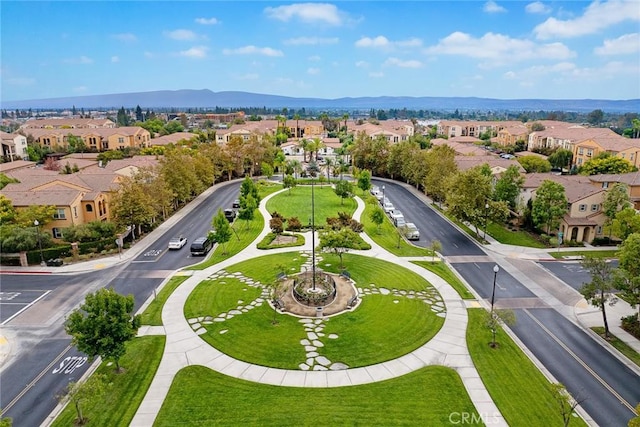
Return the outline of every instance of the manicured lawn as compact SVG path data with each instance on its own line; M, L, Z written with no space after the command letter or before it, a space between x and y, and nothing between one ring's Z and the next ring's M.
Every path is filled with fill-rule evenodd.
M554 251L549 253L552 257L558 259L562 259L567 256L590 256L596 258L617 258L618 250L590 250L588 251Z
M265 385L228 377L203 367L194 366L183 369L177 374L154 425L158 427L179 425L186 426L218 425L225 426L432 426L450 425L460 420L460 413L475 414L475 419L479 418L457 373L449 368L438 366L427 367L406 375L386 381L357 386L314 389Z
M640 354L633 349L614 335L610 333L610 338L606 341L619 351L630 360L637 365L640 366ZM604 334L605 330L604 327L592 327L591 329L604 339Z
M504 225L493 223L489 223L487 229L488 234L499 242L505 244L537 248L545 248L548 247L533 237L527 231L514 231L507 229Z
M291 190L290 194L288 190L273 197L267 202L267 208L268 212L272 213L276 211L281 214L284 218L297 217L305 227L310 221L311 217L311 186L297 186ZM346 212L352 215L357 206L356 202L353 198L342 199L336 195L331 187L327 185L325 186L315 186L314 193L314 199L315 221L316 226L322 226L326 224L326 218L331 217L337 217L339 212Z
M436 262L424 261L413 261L413 263L422 267L436 274L444 279L457 291L461 298L466 299L475 299L475 297L452 271L447 266L447 265L440 261Z
M537 425L542 426L563 425L562 417L558 406L549 388L549 382L521 350L502 329L498 330L496 340L500 347L493 349L488 345L491 341L491 332L485 325L484 318L486 311L482 309L468 309L469 321L466 334L468 347L473 361L488 391L509 425L518 426L525 426ZM587 425L578 417L573 417L570 425Z
M388 251L398 256L431 256L432 252L430 250L412 245L400 236L399 230L394 226L390 219L386 217L380 228L371 220L370 215L378 201L374 199L373 203L367 202L365 209L359 221L364 225L364 230L367 235L379 245ZM365 196L365 199L370 199Z
M422 300L399 295L372 294L364 296L357 310L324 320L324 334L337 334L335 339L323 338L323 347L317 351L332 362L340 362L352 367L364 366L395 358L414 350L432 338L442 326L444 320L433 312ZM206 325L207 333L200 336L219 350L237 359L261 365L281 368L296 369L306 360L306 352L300 341L307 338L307 333L298 318L283 314L277 314L265 303L247 312L236 315L231 319ZM260 287L247 285L236 278L223 277L202 282L189 297L185 306L185 317L190 318L204 316L214 317L247 304L259 297L262 291ZM344 258L357 287L367 288L374 284L379 288L427 292L439 301L439 296L433 287L417 274L386 261L348 254ZM298 271L305 259L296 253L289 253L263 257L244 262L225 270L230 273L240 271L245 276L265 284L271 282L282 268L277 266L286 265L287 272ZM338 271L338 256L323 254L319 267L327 271Z
M126 372L115 374L114 365L108 366L103 362L96 372L107 375L110 386L105 394L94 401L86 401L81 407L84 415L89 419L88 426L103 426L108 427L129 425L148 389L159 365L163 353L165 342L165 336L147 336L136 338L128 344L126 353L121 359L120 364ZM73 426L76 418L76 411L74 405L70 403L56 419L52 426L57 427Z
M165 284L161 291L157 293L157 297L153 300L142 314L141 316L143 325L160 326L162 325L162 320L161 315L164 304L168 298L177 287L186 280L187 280L189 276L184 276L176 275L171 278L168 283Z

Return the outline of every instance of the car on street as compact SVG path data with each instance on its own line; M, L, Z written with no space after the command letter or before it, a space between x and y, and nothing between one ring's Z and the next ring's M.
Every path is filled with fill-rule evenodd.
M400 220L404 222L404 217L402 212L396 209L389 213L389 214L392 221L396 227L399 227L398 222Z
M416 225L413 223L408 222L404 224L403 230L404 228L405 237L409 240L419 240L420 238L420 234L418 229Z
M239 199L235 199L232 204L232 208L236 209L240 208L240 201Z
M212 240L208 237L200 237L195 240L191 245L190 249L192 256L203 256L207 254L211 248L212 248L213 244Z
M394 211L395 207L394 206L391 202L386 202L385 204L384 202L383 208L386 214L389 214Z
M236 211L232 209L225 209L224 211L224 215L225 217L230 223L233 222L236 216Z
M173 250L178 250L185 246L187 242L187 238L182 236L171 238L168 244L168 249Z

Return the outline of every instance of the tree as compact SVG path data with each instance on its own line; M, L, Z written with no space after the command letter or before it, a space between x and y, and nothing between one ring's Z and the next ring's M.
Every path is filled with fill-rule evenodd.
M246 228L250 227L249 226L249 222L253 219L255 215L255 211L258 207L253 196L250 194L245 197L241 197L240 202L240 207L238 214L238 218L242 220L246 221Z
M295 187L296 185L296 179L291 175L289 174L284 177L283 182L283 188L288 189L288 193L290 196L291 192L291 189Z
M551 165L549 161L540 157L532 155L528 155L517 158L517 160L525 170L528 173L535 173L533 172L544 173L551 171Z
M544 180L536 192L536 196L532 203L532 218L534 223L538 228L545 226L547 234L558 227L560 218L562 218L568 210L564 187L560 184L549 180Z
M524 177L521 176L517 166L513 165L507 168L507 169L497 181L494 188L494 195L496 200L506 202L511 210L516 210L517 197L520 195L524 181Z
M130 122L130 119L128 115L123 106L118 110L117 115L117 125L120 126L129 126Z
M580 168L580 175L622 174L634 171L634 167L628 160L618 157L612 156L606 153L599 155L588 161Z
M435 262L435 257L437 252L439 252L442 248L442 244L439 240L435 239L434 238L431 242L430 248L432 252L432 258Z
M331 229L321 232L320 237L320 249L338 254L340 261L340 268L344 268L343 263L343 254L349 251L349 249L357 247L360 240L359 234L347 227L336 230Z
M0 224L5 224L12 223L16 217L17 213L10 199L0 193Z
M456 173L457 167L455 160L455 151L447 145L442 145L434 147L426 153L426 163L427 171L422 183L424 188L425 193L429 194L435 202L441 203L445 200L447 192L447 181L449 177Z
M560 148L550 155L547 159L552 166L556 168L569 168L570 166L573 155L572 151Z
M380 231L380 227L383 222L384 222L385 218L385 214L383 209L377 204L376 205L373 209L370 214L370 219L376 224L378 234Z
M363 194L367 192L371 187L371 172L367 170L361 170L358 176L357 185L363 192Z
M485 315L485 321L487 326L490 330L492 334L492 340L489 344L491 348L497 348L496 336L497 330L502 324L511 325L515 324L516 318L514 313L512 310L504 309L497 309L492 311L487 311Z
M612 233L616 236L623 240L626 240L628 236L634 233L640 233L640 214L632 207L627 207L616 214L611 226Z
M213 216L212 221L212 225L215 230L213 237L216 242L222 245L223 249L223 255L226 255L226 243L231 239L233 231L230 226L229 222L224 215L222 209L218 209L217 214Z
M142 184L136 180L136 176L132 177L122 177L118 191L113 197L111 203L111 210L116 224L123 227L131 226L133 238L135 239L136 233L141 234L141 225L150 223L155 214L153 203L152 195L147 192Z
M63 394L57 396L60 403L72 402L75 408L77 416L76 424L83 425L88 421L84 416L82 406L85 401L94 402L105 394L107 389L110 385L105 374L93 374L85 382L75 382L73 381L68 383Z
M611 237L611 225L618 212L624 209L632 206L629 196L629 190L627 185L623 183L616 183L608 190L605 196L605 199L602 204L603 212L607 219L604 226L609 229L609 237Z
M597 109L590 112L587 116L587 120L590 124L594 125L598 125L602 123L604 117L604 113L601 109Z
M120 371L119 359L126 353L126 343L134 338L141 323L140 315L133 315L135 301L133 295L124 296L116 293L114 289L103 289L87 295L83 304L69 315L65 323L65 330L72 338L72 342L78 350L87 354L92 360L96 356L113 360L116 365L116 370Z
M341 198L341 204L342 206L345 198L349 198L353 196L353 188L352 184L348 181L344 180L341 180L337 182L336 181L334 190L335 194Z
M576 408L584 399L577 400L572 398L572 397L568 392L563 384L559 383L551 383L549 386L554 399L558 405L558 409L563 419L563 426L567 427Z
M255 201L257 206L259 206L261 199L260 194L259 196L259 191L254 181L248 176L246 176L243 181L241 185L240 191L241 201L243 196L245 198L249 195L251 195Z
M637 307L638 311L637 316L638 322L640 322L640 262L637 261L640 259L640 233L633 233L627 237L620 247L619 255L619 268L615 275L615 288L621 291L620 296L633 307Z
M584 268L589 271L591 277L591 281L583 285L580 292L591 304L599 308L602 313L605 332L605 338L609 339L609 328L606 313L606 307L607 303L614 302L616 298L613 293L614 290L613 269L609 263L603 258L595 258L591 256L586 256L581 263Z

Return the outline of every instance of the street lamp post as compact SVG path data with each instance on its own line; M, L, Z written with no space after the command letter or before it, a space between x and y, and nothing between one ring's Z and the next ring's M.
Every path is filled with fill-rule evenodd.
M488 218L488 214L489 204L487 203L485 203L485 209L484 228L484 237L482 238L486 239L487 229Z
M45 266L45 263L43 255L42 245L39 227L39 222L36 218L36 220L34 220L34 226L36 227L39 249L41 261L41 266Z
M382 201L383 205L385 202L385 185L382 185L383 198Z
M491 313L493 316L494 311L495 293L496 283L497 273L499 272L499 268L498 265L494 265L493 269L494 275L493 280L493 284L491 300Z

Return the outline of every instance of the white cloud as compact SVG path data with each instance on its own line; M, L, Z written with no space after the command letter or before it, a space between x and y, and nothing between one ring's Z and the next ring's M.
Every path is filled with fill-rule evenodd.
M418 47L422 46L422 41L417 38L411 38L406 40L394 41L390 40L384 36L378 36L374 38L367 37L363 37L355 42L355 46L363 48L369 48L392 49L398 47Z
M527 4L525 7L525 11L528 13L535 14L547 14L551 12L551 7L550 7L539 1L535 1L535 2Z
M65 59L63 62L71 64L81 64L85 65L88 64L92 64L94 61L90 58L84 55L77 58L73 58Z
M152 52L146 51L145 50L144 55L147 58L153 58L154 56L154 54Z
M300 3L275 7L267 7L264 11L267 16L271 18L286 22L296 18L305 23L321 23L336 26L342 25L344 21L344 15L335 5L324 3Z
M388 66L395 66L403 68L419 68L423 66L421 62L417 60L402 60L398 58L392 57L386 60L383 65Z
M174 40L193 40L197 38L196 34L192 31L184 29L176 29L178 30L169 31L165 31L164 34L167 37Z
M369 77L376 78L380 78L384 77L384 73L382 72L370 72L369 75Z
M553 81L556 83L569 82L573 83L580 82L590 82L622 78L626 76L637 76L640 71L640 64L626 63L616 61L612 61L600 67L592 68L587 67L581 68L570 62L561 62L550 65L541 65L529 67L518 71L511 70L503 75L506 79L530 82L531 81Z
M112 56L111 58L111 62L114 63L118 63L120 60L121 59L117 56Z
M581 36L596 33L604 29L625 21L640 21L640 8L636 0L611 0L607 2L600 2L596 0L587 7L583 15L574 19L562 20L554 18L549 18L544 22L535 27L534 32L539 39L547 39L556 37L563 38L568 38Z
M640 51L640 33L632 33L621 36L616 39L608 39L603 42L603 45L594 49L594 53L598 55L615 55L636 53L636 52Z
M474 38L468 34L460 32L455 32L440 40L438 44L425 49L426 54L434 54L457 55L490 60L487 64L491 66L496 66L516 61L531 59L564 59L575 57L575 53L562 43L537 44L529 40L512 38L501 34L487 33L480 38Z
M14 77L6 80L6 83L13 86L30 86L35 84L36 83L36 79L27 77Z
M181 51L180 54L182 56L192 58L205 58L207 54L208 48L205 46L195 46L187 50Z
M313 55L306 58L311 62L319 62L321 59L322 58L318 55Z
M214 17L210 18L197 18L196 17L195 22L202 25L215 25L219 23L221 21L219 21Z
M72 88L72 91L76 93L82 93L87 91L87 87L85 86L79 86Z
M307 69L307 73L311 75L315 75L319 74L321 70L319 68L313 67L311 67Z
M322 45L335 44L340 40L336 37L329 38L313 37L300 37L288 39L283 41L283 44L288 45Z
M130 33L121 33L117 34L113 34L112 37L113 38L120 41L125 42L136 42L137 38L134 34Z
M485 3L483 7L483 11L487 13L503 13L508 11L503 7L499 5L494 1L490 0Z
M358 61L355 63L356 67L362 68L366 68L369 67L369 63L361 60L362 61Z
M268 47L258 47L251 45L246 46L234 49L223 49L223 54L228 55L232 55L236 54L241 55L252 54L268 56L273 57L279 57L284 56L284 52Z

